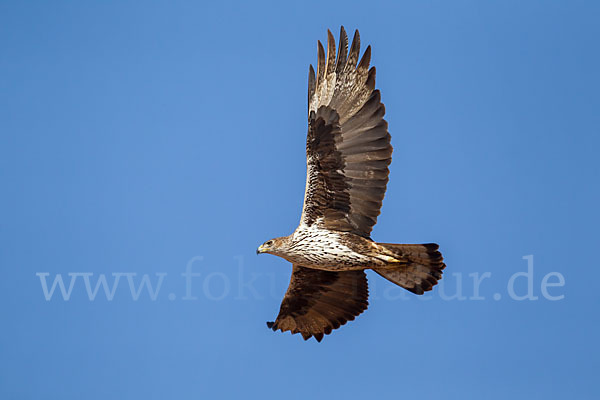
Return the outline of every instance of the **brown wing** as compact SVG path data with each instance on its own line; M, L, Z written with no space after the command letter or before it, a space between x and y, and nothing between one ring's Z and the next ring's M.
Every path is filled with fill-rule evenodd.
M313 335L319 343L325 334L330 334L333 329L337 329L363 312L368 306L368 285L364 270L335 272L312 269L294 265L290 283L281 305L279 314L274 322L267 322L267 326L275 331L279 329L283 332L290 331L294 334L299 332L306 341Z
M307 181L301 222L310 226L318 220L328 229L355 233L368 238L379 214L386 188L391 160L392 148L386 122L383 118L386 109L380 101L380 93L375 88L375 68L368 69L370 58L370 45L357 66L360 44L358 30L355 34L350 51L347 51L348 40L343 26L340 35L340 46L336 59L334 38L328 30L327 56L319 41L317 76L311 65L309 76L309 125L307 137Z

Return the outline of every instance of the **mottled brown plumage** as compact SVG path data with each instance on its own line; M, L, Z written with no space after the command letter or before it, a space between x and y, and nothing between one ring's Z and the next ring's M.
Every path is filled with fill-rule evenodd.
M361 270L354 271L338 272L316 270L294 265L290 284L282 302L280 312L276 322L267 323L268 327L274 330L280 329L284 331L289 330L293 333L301 333L305 340L313 336L318 342L326 334L352 320L368 308L368 287L365 272Z
M317 73L310 65L308 87L307 179L303 209L300 224L292 235L270 240L261 245L257 252L278 255L294 264L291 281L276 320L267 324L272 329L301 334L305 340L313 336L319 341L327 334L362 313L368 306L368 291L365 269L372 269L385 278L414 293L421 294L431 289L441 277L445 264L436 244L418 244L412 245L376 243L371 240L370 233L377 220L386 189L392 152L387 122L383 119L385 110L375 86L375 68L368 69L372 50L369 45L359 63L360 39L356 30L349 52L347 34L342 26L337 57L334 36L328 31L327 51L318 41Z

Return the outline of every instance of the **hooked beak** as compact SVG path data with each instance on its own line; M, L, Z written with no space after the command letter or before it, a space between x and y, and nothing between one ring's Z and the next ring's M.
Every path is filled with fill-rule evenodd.
M256 253L257 255L263 253L264 251L263 245L261 245L261 247L260 245L256 251Z

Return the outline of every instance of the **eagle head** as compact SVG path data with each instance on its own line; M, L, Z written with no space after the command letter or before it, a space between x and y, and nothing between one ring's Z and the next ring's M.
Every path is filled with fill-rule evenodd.
M287 237L278 237L280 238L275 238L267 241L258 247L256 253L258 254L267 253L276 255L280 255L284 253L286 248Z

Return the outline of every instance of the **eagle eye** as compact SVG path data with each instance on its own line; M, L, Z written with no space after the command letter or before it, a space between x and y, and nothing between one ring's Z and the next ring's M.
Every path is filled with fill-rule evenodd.
M272 242L274 241L270 240L266 242L265 245L270 246L274 243Z

